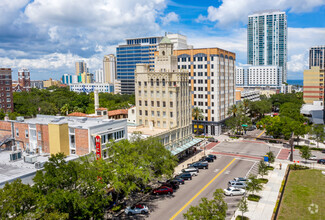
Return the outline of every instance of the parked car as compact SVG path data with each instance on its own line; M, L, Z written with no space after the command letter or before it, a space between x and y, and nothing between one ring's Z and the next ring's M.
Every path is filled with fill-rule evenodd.
M172 181L176 181L180 183L178 184L185 184L185 183L184 179L175 177L175 178L172 179L167 181L167 182Z
M165 186L162 186L158 188L153 190L153 194L159 195L164 194L173 194L173 189L169 187Z
M252 131L256 129L256 126L249 126L251 127L247 127L246 130L248 131Z
M209 154L206 156L214 159L217 159L216 155L210 154Z
M320 151L323 153L325 153L325 150Z
M250 180L243 177L238 177L233 179L235 180L233 181L238 182L243 182L245 183Z
M224 194L228 196L239 195L244 195L246 191L243 189L231 187L226 188L228 189L224 189Z
M218 140L214 138L208 138L208 141L211 142L218 142Z
M125 212L127 215L140 214L147 214L149 211L148 207L142 204L138 204L131 207L127 207L125 210Z
M192 176L197 176L199 171L197 168L193 167L190 167L180 170L184 173L191 173Z
M317 160L317 157L314 155L313 155L308 159L311 160Z
M228 184L229 187L240 188L246 188L246 184L243 182L229 181Z
M192 175L189 173L182 173L179 175L175 177L180 178L182 178L184 180L192 180Z
M214 159L206 156L204 156L199 160L201 161L214 162Z
M176 181L172 181L174 182L167 182L161 183L161 186L166 186L173 189L174 190L178 189L179 187L179 183Z
M321 159L317 160L317 163L321 164L325 164L325 159Z
M208 169L208 163L201 162L197 162L192 164L189 166L194 167L200 169Z

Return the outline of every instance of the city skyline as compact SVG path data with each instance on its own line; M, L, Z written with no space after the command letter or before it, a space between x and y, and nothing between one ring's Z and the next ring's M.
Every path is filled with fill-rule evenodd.
M288 19L288 79L303 79L303 70L308 68L308 51L312 46L324 45L325 26L323 22L325 18L325 1L299 1L295 2L271 1L266 1L262 4L255 0L248 4L237 0L187 2L187 5L182 5L181 1L154 1L142 0L137 2L129 1L112 1L109 6L103 1L99 0L96 4L87 0L79 2L77 6L65 1L9 1L5 0L0 3L2 9L0 27L5 31L0 34L0 67L13 69L13 79L18 79L18 68L29 68L32 80L53 78L58 79L65 73L74 74L75 61L84 60L89 66L89 70L93 73L102 66L102 56L116 52L116 47L128 38L160 36L166 32L179 33L187 36L189 44L195 48L212 47L217 47L236 52L236 65L245 64L247 59L247 25L248 15L260 10L278 9L286 12ZM90 10L92 11L91 16L83 16ZM67 11L72 7L76 7L73 13Z

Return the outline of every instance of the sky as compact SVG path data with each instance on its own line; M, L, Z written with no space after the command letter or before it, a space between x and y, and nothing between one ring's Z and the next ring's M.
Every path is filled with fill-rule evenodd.
M310 47L318 45L325 45L325 0L207 0L116 0L0 0L0 68L13 68L13 78L17 80L18 68L26 68L30 70L32 80L42 80L50 78L59 79L65 73L74 74L76 61L85 60L91 73L102 67L103 56L107 54L116 53L116 46L125 43L126 38L153 36L163 36L165 32L179 33L187 36L188 42L196 48L209 47L217 47L235 52L237 65L246 64L247 56L247 27L248 15L259 10L278 9L287 12L288 22L288 79L303 79L303 70L308 68L308 51Z

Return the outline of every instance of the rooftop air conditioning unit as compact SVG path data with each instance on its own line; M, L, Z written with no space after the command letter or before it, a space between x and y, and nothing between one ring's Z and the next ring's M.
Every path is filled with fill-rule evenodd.
M28 155L24 156L24 162L33 164L33 163L37 162L37 156L35 155L36 156L32 155Z
M35 164L35 168L38 169L42 169L44 166L45 162L36 162Z
M24 117L22 116L18 116L17 118L16 116L16 121L21 122L25 121L24 120Z
M16 152L12 152L10 155L10 161L14 161L18 160L22 158L22 152L20 151L14 151Z

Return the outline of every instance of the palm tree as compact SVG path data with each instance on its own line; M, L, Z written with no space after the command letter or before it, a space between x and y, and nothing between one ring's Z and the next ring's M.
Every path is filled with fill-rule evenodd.
M247 191L252 192L253 196L256 191L256 193L262 190L263 188L262 183L256 178L257 177L253 175L249 177L249 181L247 181L247 188L246 186Z
M232 105L229 109L229 110L228 114L232 114L235 118L236 116L236 112L237 114L238 109L237 105Z
M199 125L198 120L203 120L203 113L202 109L201 109L197 107L196 107L192 109L192 117L193 117L196 122L197 120L197 127L196 132L198 135Z
M248 113L250 102L248 99L244 99L242 103L243 103L243 104L245 115Z

